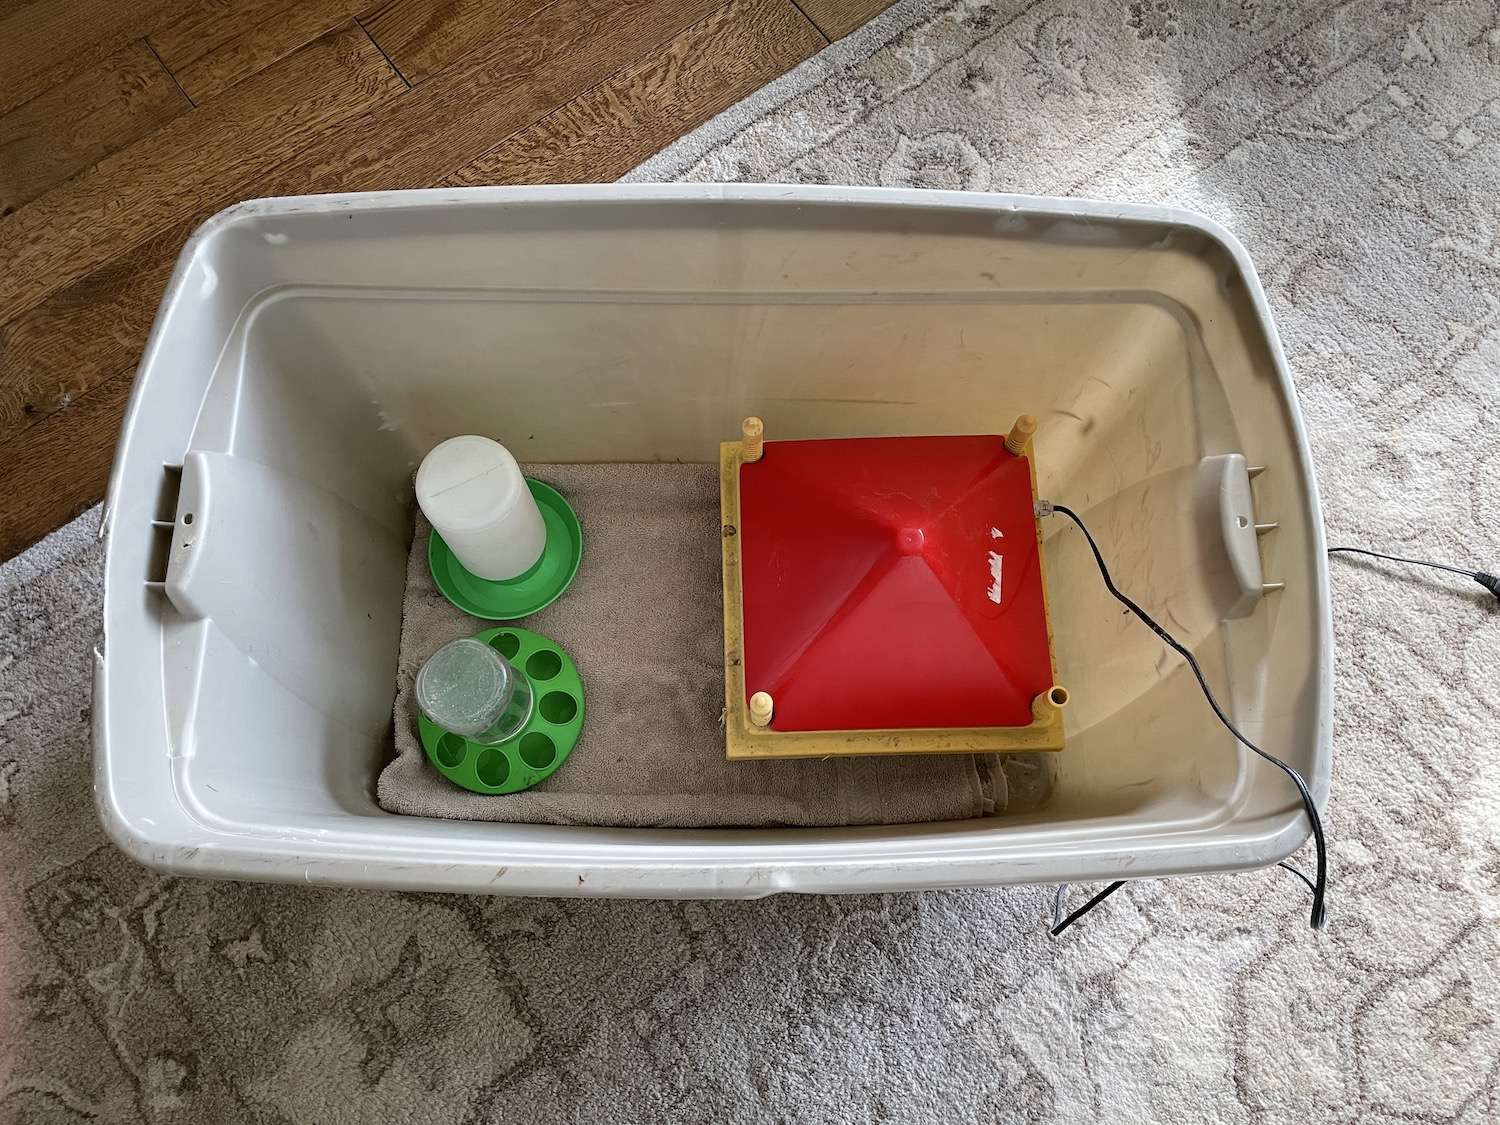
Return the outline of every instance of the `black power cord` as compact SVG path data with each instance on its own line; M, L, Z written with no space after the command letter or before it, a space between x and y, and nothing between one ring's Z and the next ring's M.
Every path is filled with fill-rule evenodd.
M1120 880L1110 884L1065 918L1055 924L1050 931L1051 936L1056 937L1124 885L1124 881Z
M1327 549L1330 555L1341 553L1361 555L1403 564L1434 569L1456 574L1473 579L1500 600L1500 577L1486 572L1453 566L1447 564L1392 555L1357 547L1340 546Z
M1096 542L1079 516L1064 505L1042 504L1038 514L1061 513L1070 519L1085 536L1109 593L1120 602L1188 663L1206 699L1218 719L1241 744L1280 769L1293 781L1303 802L1314 837L1317 860L1316 876L1313 880L1292 864L1282 861L1276 865L1296 875L1312 892L1311 926L1318 930L1326 924L1327 856L1321 817L1304 779L1292 766L1250 742L1231 721L1213 694L1195 657L1136 603L1116 587ZM1471 578L1500 600L1500 577L1490 573L1431 561L1406 558L1357 547L1341 546L1328 549L1328 554L1356 554L1407 565L1430 568ZM1113 882L1051 928L1050 932L1055 938L1124 885L1122 880Z
M1316 876L1310 883L1313 891L1310 924L1315 929L1321 929L1326 923L1327 853L1321 816L1306 781L1294 767L1251 742L1231 720L1213 693L1198 662L1192 653L1148 614L1142 607L1117 588L1095 540L1082 520L1071 508L1054 503L1050 508L1071 520L1085 536L1108 592L1186 661L1215 716L1239 743L1286 774L1296 788L1304 806L1313 835L1316 853ZM1120 883L1110 886L1053 928L1053 936L1057 935L1116 890ZM1306 877L1292 870L1306 881Z

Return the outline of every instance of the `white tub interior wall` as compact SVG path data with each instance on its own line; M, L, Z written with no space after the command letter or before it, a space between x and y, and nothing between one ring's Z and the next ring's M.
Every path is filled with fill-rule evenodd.
M430 445L459 432L489 433L526 461L711 461L746 413L765 417L770 438L1003 431L1020 412L1035 413L1041 492L1085 515L1121 584L1192 644L1248 734L1326 783L1327 625L1319 516L1300 428L1260 293L1237 248L1203 225L1163 212L980 196L803 189L610 188L492 190L295 200L246 205L209 223L185 252L144 363L110 494L106 632L96 712L100 809L115 838L147 863L196 873L522 892L692 894L1028 881L1231 868L1271 861L1301 840L1300 806L1281 775L1249 764L1213 722L1187 671L1107 597L1079 535L1050 520L1047 559L1061 680L1074 696L1053 802L1036 815L896 828L714 832L464 824L387 815L374 803L374 779L388 747L413 468ZM1259 514L1282 525L1262 543L1267 575L1287 584L1247 619L1222 624L1209 578L1218 550L1192 499L1201 458L1226 451L1270 467L1257 482ZM208 592L188 614L151 588L152 517L177 520L171 550L193 535ZM200 489L193 529L162 507L163 466L189 460Z

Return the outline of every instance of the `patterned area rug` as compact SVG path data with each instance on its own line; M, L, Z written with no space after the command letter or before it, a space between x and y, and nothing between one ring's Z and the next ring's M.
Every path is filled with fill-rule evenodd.
M1059 942L1045 936L1048 888L729 903L549 901L342 892L158 878L121 857L95 827L89 791L89 655L99 613L100 546L87 517L0 571L0 1120L32 1122L703 1121L1195 1121L1484 1122L1500 1116L1500 738L1500 614L1479 589L1336 563L1337 688L1330 929L1305 930L1306 892L1283 871L1132 885ZM1500 12L1493 3L1035 0L1028 3L905 3L647 164L636 178L842 182L1086 195L1180 204L1211 214L1245 239L1270 291L1312 433L1332 538L1500 566Z

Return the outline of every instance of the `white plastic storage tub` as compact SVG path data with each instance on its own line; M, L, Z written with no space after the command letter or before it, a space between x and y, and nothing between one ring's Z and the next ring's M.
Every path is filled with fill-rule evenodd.
M183 249L140 368L108 495L105 640L96 665L95 743L97 804L112 839L143 863L175 873L414 889L569 895L738 896L1098 879L1242 869L1279 860L1304 841L1307 822L1284 775L1242 752L1213 720L1186 670L1107 597L1079 536L1048 520L1048 563L1060 674L1073 696L1052 799L1038 812L946 823L841 829L655 830L466 823L385 814L372 795L388 747L414 466L428 447L457 432L489 433L532 461L712 461L746 414L766 416L778 437L1000 432L1022 411L1037 414L1041 492L1085 515L1121 583L1196 648L1245 732L1302 770L1321 799L1329 778L1330 632L1320 509L1293 391L1259 283L1241 245L1205 218L1164 208L981 194L769 186L595 186L408 192L264 200L239 205L206 222ZM1265 578L1286 588L1266 597L1244 585L1247 557L1232 544L1248 518L1280 525L1260 542ZM162 581L171 551L197 550L196 580L173 600ZM1249 494L1242 461L1266 467Z

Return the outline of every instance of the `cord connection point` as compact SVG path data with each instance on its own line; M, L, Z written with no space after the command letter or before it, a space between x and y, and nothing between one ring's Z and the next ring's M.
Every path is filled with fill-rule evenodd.
M1487 589L1493 595L1500 601L1500 577L1486 572L1475 572L1474 579Z
M1035 501L1034 506L1034 511L1035 517L1039 519L1052 516L1055 511L1055 507L1053 503L1049 501L1040 499Z

